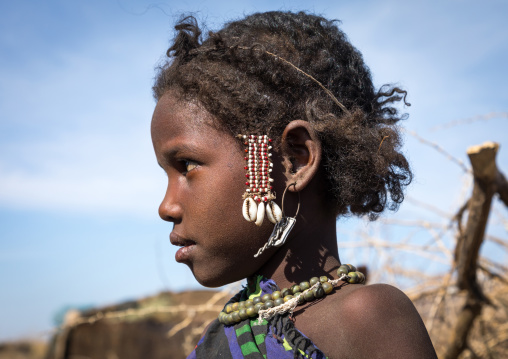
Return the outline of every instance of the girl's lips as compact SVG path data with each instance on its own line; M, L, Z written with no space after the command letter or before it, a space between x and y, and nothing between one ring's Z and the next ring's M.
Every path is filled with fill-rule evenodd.
M170 241L173 245L182 247L176 252L175 257L176 262L187 262L189 259L191 253L194 249L196 245L196 242L184 238L173 232L171 232L170 237Z
M188 262L190 258L191 252L195 249L196 245L194 244L190 244L181 248L176 252L175 256L175 260L180 263L183 262Z

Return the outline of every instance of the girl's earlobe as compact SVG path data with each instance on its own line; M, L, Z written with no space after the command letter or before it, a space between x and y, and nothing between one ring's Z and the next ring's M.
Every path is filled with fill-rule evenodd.
M297 182L297 186L291 186L290 191L300 191L308 185L318 172L321 160L321 143L309 122L301 120L294 120L287 125L283 133L281 141L281 153L283 158L283 162L286 169L285 173L287 181L286 185Z

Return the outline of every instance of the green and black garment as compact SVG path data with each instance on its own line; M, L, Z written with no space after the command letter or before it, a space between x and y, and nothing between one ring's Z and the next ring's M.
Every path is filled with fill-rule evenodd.
M257 318L249 318L232 325L223 325L216 319L209 327L206 333L197 345L194 351L189 355L187 359L221 358L230 359L246 358L251 359L285 359L302 358L323 359L327 358L309 339L295 328L293 323L287 314L275 316L269 320L263 320L260 325ZM250 284L232 298L228 303L242 301L266 294L270 294L279 289L273 280L258 276L249 280Z

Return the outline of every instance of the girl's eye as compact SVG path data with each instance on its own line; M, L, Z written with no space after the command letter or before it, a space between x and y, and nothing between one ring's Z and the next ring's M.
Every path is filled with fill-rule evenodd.
M199 165L196 162L188 160L183 161L183 162L185 169L185 173L186 173L196 168Z

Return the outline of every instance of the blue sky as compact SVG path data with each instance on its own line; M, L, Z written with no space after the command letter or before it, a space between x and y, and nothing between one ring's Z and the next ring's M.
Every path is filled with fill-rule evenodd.
M465 151L468 146L491 140L502 143L497 165L508 173L508 84L508 48L507 1L423 1L418 3L399 0L379 1L187 1L185 5L175 1L30 1L0 2L0 340L39 335L51 327L53 314L66 305L105 304L155 293L165 289L179 290L199 287L187 268L174 262L174 251L168 240L170 225L158 219L157 208L165 187L165 176L156 164L150 141L149 126L154 105L151 90L154 68L167 49L175 20L183 13L193 13L211 29L216 29L224 22L256 11L279 10L307 10L340 20L352 43L362 52L378 86L388 82L398 83L409 91L409 119L403 124L467 163ZM408 193L411 197L431 203L445 211L451 211L459 205L460 190L464 175L460 168L432 149L407 136L406 150L417 176ZM409 203L388 218L432 218L430 214ZM489 120L437 130L435 126L490 113L498 113ZM358 225L354 220L342 220L337 225L348 227ZM506 210L500 207L501 216L506 216ZM498 235L506 237L506 229Z

